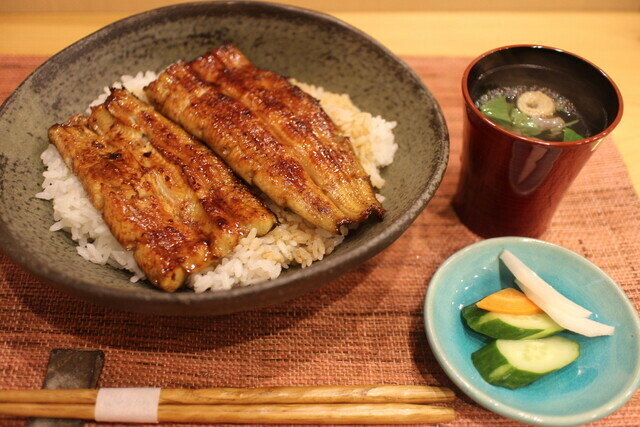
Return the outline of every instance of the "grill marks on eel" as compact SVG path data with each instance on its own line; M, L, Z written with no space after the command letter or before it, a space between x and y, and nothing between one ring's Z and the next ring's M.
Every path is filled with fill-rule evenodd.
M313 224L333 233L339 233L340 227L353 222L317 187L302 165L271 134L259 118L236 100L222 93L214 86L202 81L186 63L180 62L171 66L145 89L146 94L161 112L182 125L189 132L204 141L232 167L234 171L249 183L257 186L277 204L291 209Z
M341 226L362 222L371 216L382 218L385 211L376 199L368 177L358 162L348 139L344 137L315 100L277 74L257 69L234 46L226 45L207 54L190 63L179 62L171 66L144 90L157 108L210 146L242 177L259 188L280 206L289 208L313 224L333 233L339 233Z
M166 291L174 291L183 283L189 273L200 271L228 253L237 243L242 234L255 227L263 234L270 230L275 223L275 218L237 179L221 160L177 126L124 90L113 90L105 104L93 108L90 116L75 115L63 124L50 127L49 138L56 146L67 164L80 179L93 205L101 211L106 223L118 241L128 250L133 250L136 261L152 283Z
M124 90L115 90L106 104L111 114L127 125L140 130L162 156L179 169L183 178L194 192L204 209L220 230L237 230L243 235L255 228L258 235L264 235L276 225L276 218L236 177L231 169L207 147L189 135L177 125L156 112L153 108L139 100Z
M304 167L314 182L351 221L359 223L374 215L381 219L385 211L376 198L368 176L357 160L349 139L341 133L316 100L278 74L256 68L234 45L228 44L211 51L189 64L202 80L215 85L224 94L238 100L264 123L268 129Z

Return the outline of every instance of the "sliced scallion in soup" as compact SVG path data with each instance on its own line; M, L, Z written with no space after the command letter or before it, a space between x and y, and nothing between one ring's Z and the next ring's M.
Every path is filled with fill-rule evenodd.
M585 123L571 102L548 88L520 86L495 88L482 95L476 103L481 112L493 122L507 130L523 136L535 138L547 141L577 141L589 136Z

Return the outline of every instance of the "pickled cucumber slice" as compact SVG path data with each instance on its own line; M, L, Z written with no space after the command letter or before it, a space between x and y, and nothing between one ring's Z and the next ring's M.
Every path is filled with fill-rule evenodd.
M493 338L500 339L518 340L525 339L537 339L550 336L564 329L554 321L546 313L538 313L530 315L517 315L498 313L487 311L480 308L475 304L462 308L462 315L469 327L475 331Z
M496 340L473 353L471 357L472 362L482 377L491 384L511 389L519 388L530 384L548 374L564 367L576 360L580 354L580 344L564 337L554 336L541 339L529 340Z

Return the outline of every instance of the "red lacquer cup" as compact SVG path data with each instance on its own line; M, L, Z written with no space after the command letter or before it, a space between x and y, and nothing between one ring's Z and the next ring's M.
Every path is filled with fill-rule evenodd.
M620 92L608 76L593 64L577 56L562 50L541 46L520 45L499 48L486 53L473 61L463 73L462 90L464 101L463 146L460 178L453 202L453 207L461 221L472 231L485 238L500 236L517 236L538 237L545 232L557 207L566 191L596 148L621 120L623 106ZM476 105L477 99L492 88L517 85L547 87L572 101L587 123L591 136L578 141L568 142L548 142L515 134L496 125L483 115Z

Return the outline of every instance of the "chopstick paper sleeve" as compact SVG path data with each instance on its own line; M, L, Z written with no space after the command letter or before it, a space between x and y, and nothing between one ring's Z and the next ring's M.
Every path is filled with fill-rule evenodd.
M101 388L98 392L95 405L94 414L95 420L99 422L118 422L141 423L158 423L158 411L161 388Z

